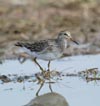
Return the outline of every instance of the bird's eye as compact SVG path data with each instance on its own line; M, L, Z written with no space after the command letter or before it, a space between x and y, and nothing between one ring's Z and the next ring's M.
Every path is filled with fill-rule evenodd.
M67 35L65 32L64 35Z

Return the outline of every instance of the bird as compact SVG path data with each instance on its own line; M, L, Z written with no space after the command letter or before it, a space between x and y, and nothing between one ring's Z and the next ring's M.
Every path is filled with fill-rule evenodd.
M49 39L41 40L29 43L21 42L19 42L15 43L15 46L17 46L23 49L24 52L30 56L39 67L43 74L44 73L45 73L44 69L41 66L37 61L37 59L41 59L47 61L48 61L48 67L47 71L48 70L47 72L49 72L49 81L50 82L50 65L51 61L54 60L58 59L62 57L64 53L64 51L67 47L68 43L68 39L69 40L77 44L78 45L79 43L75 41L72 37L70 32L68 31L62 31L58 33L57 37L53 39ZM39 92L43 85L42 83L37 93L36 94L37 96ZM51 87L51 83L50 83L49 83L49 89L50 87L51 92L53 91ZM48 76L48 73L47 74Z
M23 49L25 53L32 57L33 59L34 57L34 62L38 65L41 71L43 72L44 70L37 61L36 59L40 59L48 61L48 72L50 69L50 65L51 61L57 59L61 58L64 53L64 51L67 47L68 42L67 42L68 40L72 41L78 45L79 43L75 41L72 37L70 32L68 31L61 31L60 33L59 31L57 38L53 39L48 39L44 40L36 41L32 43L18 42L14 45L17 46Z

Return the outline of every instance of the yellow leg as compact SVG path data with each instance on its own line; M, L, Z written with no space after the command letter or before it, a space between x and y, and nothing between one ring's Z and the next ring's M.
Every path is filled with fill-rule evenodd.
M44 71L44 70L37 61L35 57L34 60L34 61L38 66L43 73Z

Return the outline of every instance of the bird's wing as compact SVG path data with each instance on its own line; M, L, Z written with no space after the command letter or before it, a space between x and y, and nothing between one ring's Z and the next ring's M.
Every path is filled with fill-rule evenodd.
M18 42L14 45L16 46L20 46L19 47L23 48L23 47L31 51L32 52L39 52L43 51L47 48L48 48L49 45L47 40L42 40L37 42L31 43L26 43Z
M54 52L58 49L58 45L56 44L55 40L51 40L51 38L48 43L48 47L47 45L41 52L40 50L41 55L43 53L44 55L45 51L47 54L47 52L51 53L49 52Z
M54 51L55 51L55 47L56 49L58 45L56 45L55 39L49 39L47 40L42 40L32 43L26 43L18 42L14 45L17 46L22 47L23 49L23 47L31 51L32 52L36 52L40 53L44 52L42 53L49 51L47 52Z

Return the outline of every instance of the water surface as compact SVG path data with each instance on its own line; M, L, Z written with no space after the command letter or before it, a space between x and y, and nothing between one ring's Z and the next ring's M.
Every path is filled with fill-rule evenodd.
M100 88L100 84L99 80L98 82L93 81L88 83L83 80L83 79L76 77L64 77L62 81L60 81L57 83L52 85L54 91L61 94L62 95L66 98L70 105L71 106L100 106L100 92L99 94ZM12 83L12 82L10 83L0 84L0 105L3 106L22 106L26 104L32 99L35 97L35 94L39 86L35 83L31 83L27 82L23 83ZM86 56L76 56L60 59L62 60L57 60L52 62L51 65L51 70L63 71L65 73L69 72L70 73L82 71L91 68L98 68L100 71L100 55L88 55ZM0 66L0 74L3 75L3 74L6 75L11 74L26 75L33 74L41 70L38 69L38 68L32 61L28 60L22 64L18 63L20 62L16 60L15 61L11 60L12 61L7 60L2 64ZM48 85L49 84L45 84L45 85L41 91L40 94L43 94L49 92ZM38 60L41 65L46 69L47 62L40 60ZM25 90L23 90L23 87L25 87Z

